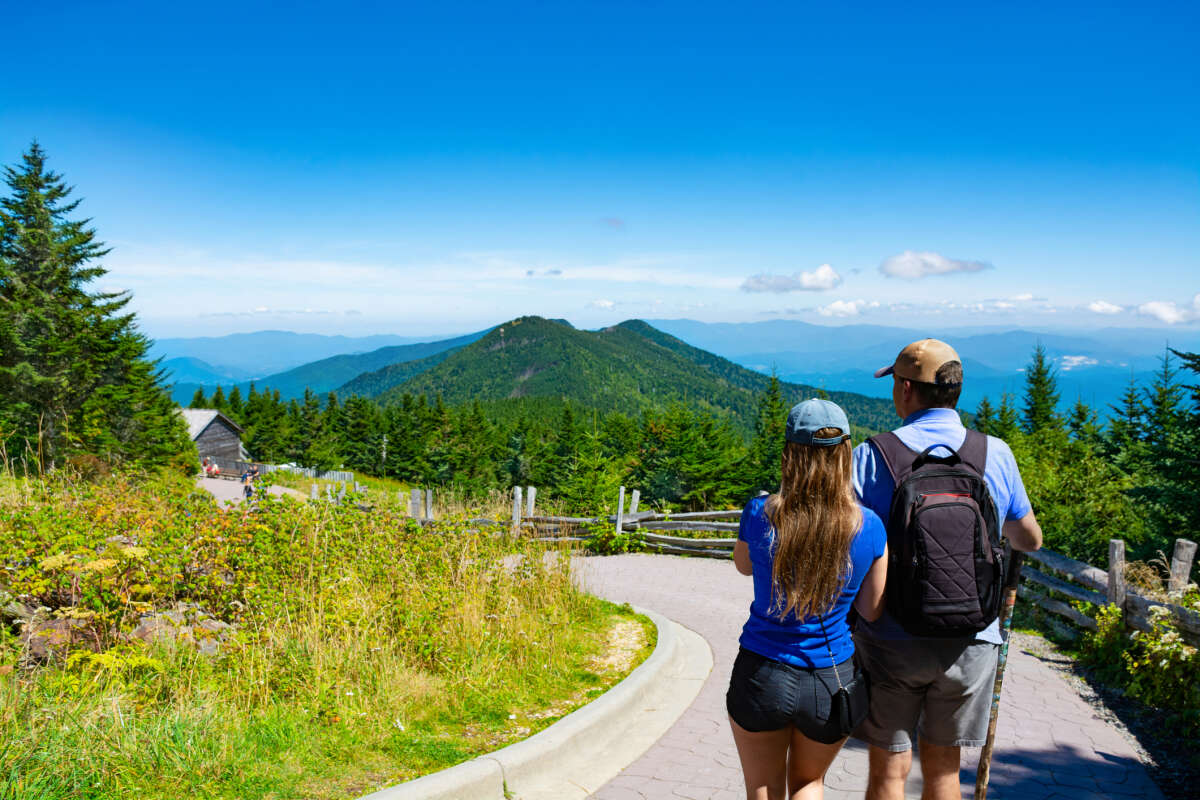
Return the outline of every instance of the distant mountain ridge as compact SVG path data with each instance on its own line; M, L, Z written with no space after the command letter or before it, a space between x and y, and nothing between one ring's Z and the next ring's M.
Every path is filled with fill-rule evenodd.
M316 361L339 355L367 353L386 347L431 342L455 337L379 335L360 337L296 333L288 331L266 330L249 333L236 333L218 337L164 338L155 341L150 350L150 357L168 359L190 357L199 359L214 367L218 372L225 369L240 370L247 379L277 374Z
M357 376L377 370L387 365L423 359L464 346L484 335L486 330L464 336L436 341L385 347L365 353L336 355L302 365L280 373L251 380L240 380L235 383L244 395L252 383L258 391L279 391L283 400L303 397L306 389L321 394L337 389ZM198 387L204 389L207 395L215 388L215 383L179 380L171 390L177 402L188 403ZM217 381L229 392L233 381Z

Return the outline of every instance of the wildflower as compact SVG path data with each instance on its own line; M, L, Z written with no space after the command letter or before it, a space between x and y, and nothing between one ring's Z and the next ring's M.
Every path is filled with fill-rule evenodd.
M405 731L405 727L401 720L398 717L393 723L395 727L401 731Z

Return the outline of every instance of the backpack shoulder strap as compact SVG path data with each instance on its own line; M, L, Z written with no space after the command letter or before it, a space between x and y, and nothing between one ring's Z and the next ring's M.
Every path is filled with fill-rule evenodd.
M967 429L965 440L957 452L961 461L982 477L985 471L986 466L988 443L986 435L971 429Z
M883 460L893 480L893 485L898 486L912 471L914 459L918 454L906 446L894 432L886 432L869 438L867 441L873 445Z

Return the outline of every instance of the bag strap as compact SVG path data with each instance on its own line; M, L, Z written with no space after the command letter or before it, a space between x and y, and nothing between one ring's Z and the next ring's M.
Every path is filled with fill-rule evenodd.
M827 649L830 656L832 668L839 687L839 691L845 692L846 690L840 678L840 674L837 668L836 660L832 650L830 640L826 631L822 617L817 617L824 636Z
M988 437L980 432L967 428L965 440L957 452L961 461L982 477L985 473L988 445Z
M867 441L873 445L881 457L893 480L893 484L898 487L902 481L912 472L915 458L919 455L912 450L893 432L886 432L870 437Z

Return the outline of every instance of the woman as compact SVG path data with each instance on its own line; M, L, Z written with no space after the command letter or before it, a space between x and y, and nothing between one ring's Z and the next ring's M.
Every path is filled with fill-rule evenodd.
M866 713L865 684L855 682L854 647L846 617L852 603L860 616L872 621L882 614L886 569L886 533L878 516L857 502L851 484L852 453L848 420L840 407L826 400L812 399L796 405L787 416L780 492L751 500L743 511L733 557L738 570L754 579L754 599L741 638L727 697L727 706L750 800L809 799L823 797L823 777L849 732ZM849 691L835 698L842 686Z

